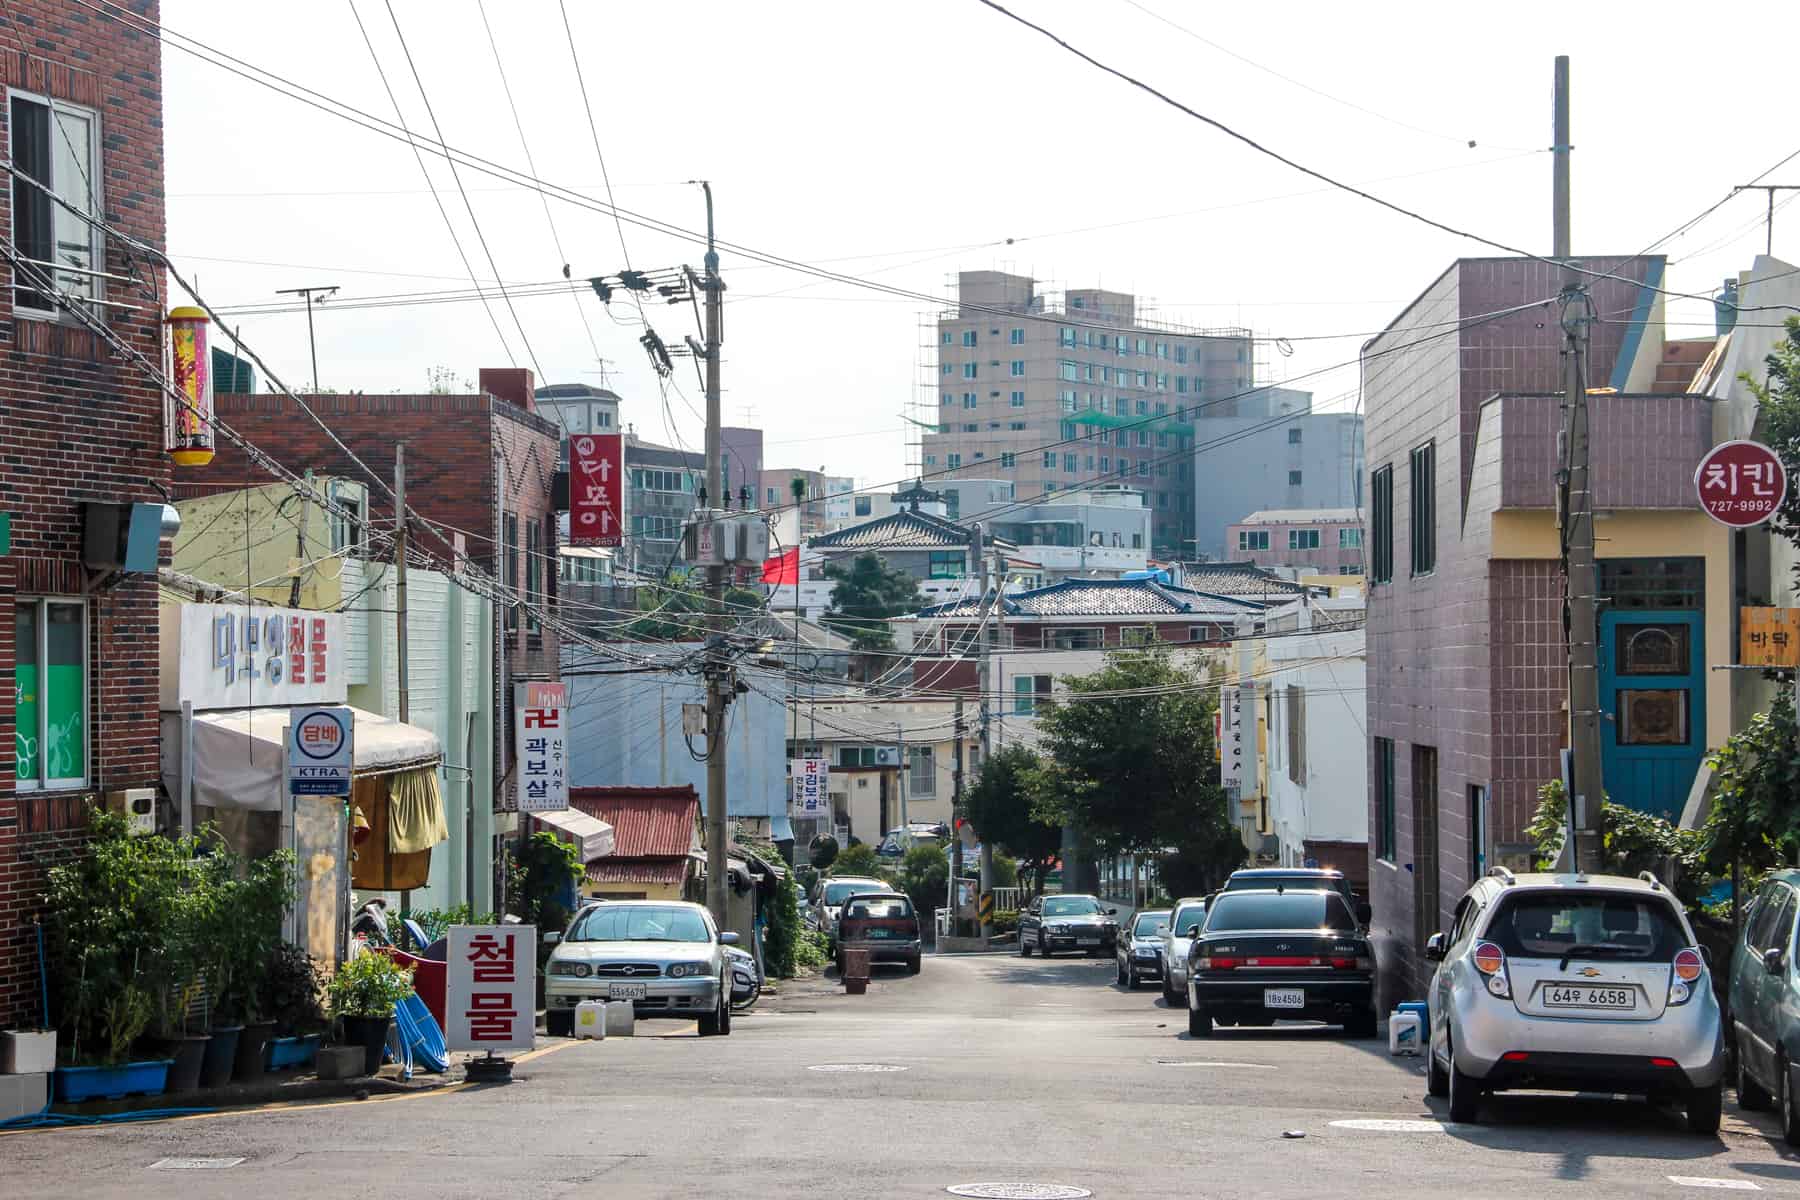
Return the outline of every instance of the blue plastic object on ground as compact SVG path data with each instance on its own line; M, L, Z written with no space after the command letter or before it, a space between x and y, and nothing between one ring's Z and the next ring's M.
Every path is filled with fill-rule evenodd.
M1424 1033L1423 1038L1428 1040L1429 1036L1430 1024L1428 1002L1424 1001L1410 1001L1399 1003L1396 1007L1397 1012L1413 1012L1418 1015L1421 1029Z
M447 1048L443 1032L422 999L415 992L397 1005L394 1016L396 1028L408 1053L409 1063L416 1062L421 1069L440 1074L448 1069Z
M412 918L403 918L402 922L414 944L414 953L422 955L431 942L420 924Z

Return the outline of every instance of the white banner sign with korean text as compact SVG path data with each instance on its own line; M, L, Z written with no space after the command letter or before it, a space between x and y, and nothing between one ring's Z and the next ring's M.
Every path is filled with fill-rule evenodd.
M1244 757L1241 733L1241 688L1228 685L1221 688L1219 718L1221 757L1221 785L1227 788L1240 786L1243 775Z
M164 607L160 620L163 659L161 709L176 711L185 700L197 710L282 706L343 704L347 698L346 646L340 613L235 605L186 603Z
M830 770L824 758L790 758L790 816L813 819L826 815L829 811L828 779Z
M537 927L529 925L470 926L452 925L447 934L445 1033L448 1050L489 1051L529 1050L534 1044Z
M515 742L517 758L517 807L521 813L559 811L568 808L567 707L566 685L561 683L528 682L517 685L515 705Z

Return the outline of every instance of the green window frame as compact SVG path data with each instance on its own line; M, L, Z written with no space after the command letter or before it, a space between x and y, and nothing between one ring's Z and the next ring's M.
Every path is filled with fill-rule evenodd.
M86 604L78 598L45 597L18 600L14 605L15 765L17 791L28 791L82 788L88 785L87 706L87 643Z

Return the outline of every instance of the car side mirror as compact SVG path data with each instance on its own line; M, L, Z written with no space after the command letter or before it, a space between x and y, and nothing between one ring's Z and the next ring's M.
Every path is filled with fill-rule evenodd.
M1424 957L1430 961L1442 961L1445 957L1448 944L1447 934L1443 932L1436 932L1429 937L1424 948Z
M740 943L740 935L734 931L722 931L719 936L719 940L722 945L734 946Z
M555 944L560 942L562 938L562 934L557 931L552 930L543 932L541 940L544 944Z
M1107 915L1117 915L1118 911L1116 907L1108 907L1105 911Z
M1765 971L1772 975L1781 973L1785 959L1785 953L1780 947L1767 949L1763 952L1762 959Z
M1372 923L1372 905L1367 901L1357 901L1355 908L1355 916L1358 923L1366 927Z

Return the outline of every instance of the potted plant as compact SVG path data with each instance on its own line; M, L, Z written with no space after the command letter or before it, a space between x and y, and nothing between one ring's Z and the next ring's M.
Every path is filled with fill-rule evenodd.
M330 1013L343 1023L343 1044L361 1046L365 1053L364 1074L374 1074L379 1070L388 1030L396 1005L413 992L412 971L377 952L365 951L350 959L334 975L328 988Z
M267 1068L273 1070L309 1065L314 1061L326 1020L321 1002L322 984L316 965L305 948L284 941L276 948L267 977L267 1001L265 1010L275 1022L275 1036L270 1039L267 1052Z
M236 891L234 919L231 923L235 945L234 977L238 982L232 993L242 1013L244 1023L236 1048L233 1078L240 1081L260 1080L265 1070L267 1044L275 1029L270 1003L270 979L278 949L283 944L280 927L293 899L295 880L293 853L282 851L250 862Z

